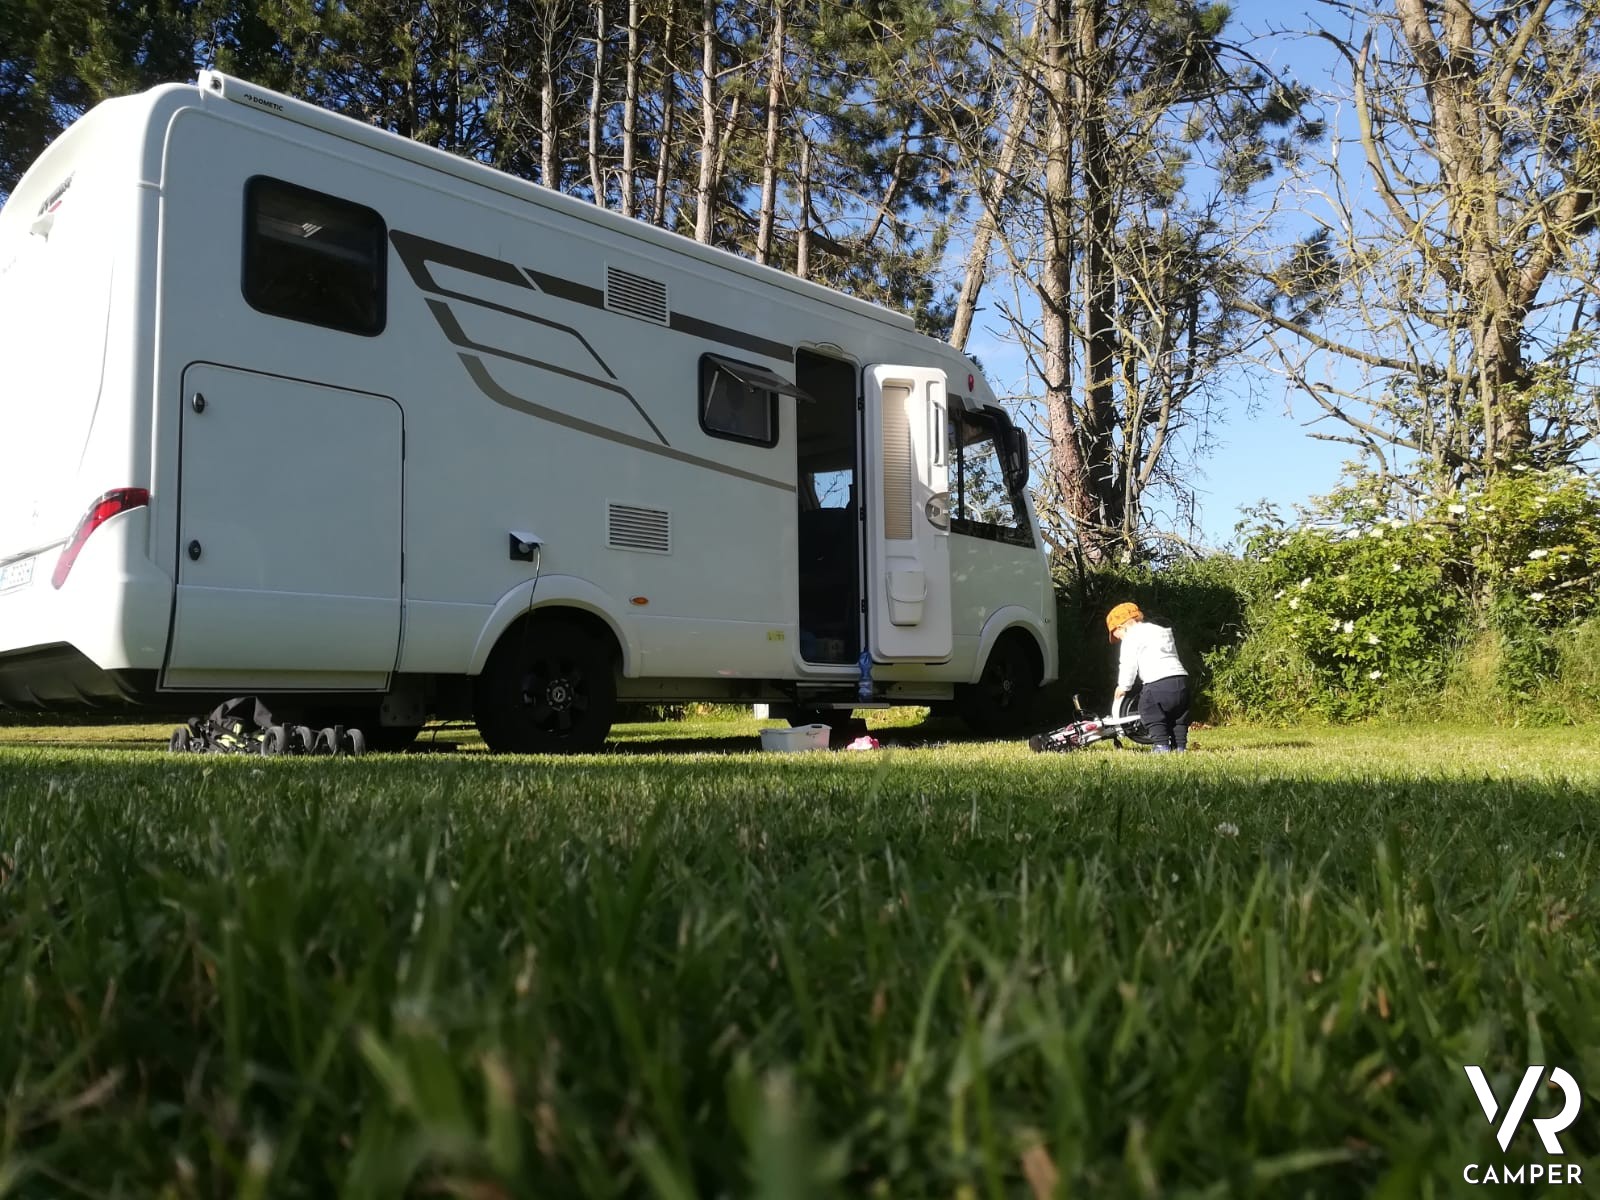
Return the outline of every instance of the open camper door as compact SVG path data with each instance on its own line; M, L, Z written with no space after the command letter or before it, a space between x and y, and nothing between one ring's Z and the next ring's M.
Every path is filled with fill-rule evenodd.
M864 445L866 449L868 644L876 661L938 662L949 658L953 647L949 539L947 398L945 372L934 368L878 364L866 367L864 385Z

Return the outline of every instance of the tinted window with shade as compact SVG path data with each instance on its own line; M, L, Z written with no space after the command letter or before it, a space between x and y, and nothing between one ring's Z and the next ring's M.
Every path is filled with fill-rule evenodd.
M266 314L365 336L381 334L386 322L386 228L382 217L370 208L268 177L257 176L246 183L243 291L249 305Z

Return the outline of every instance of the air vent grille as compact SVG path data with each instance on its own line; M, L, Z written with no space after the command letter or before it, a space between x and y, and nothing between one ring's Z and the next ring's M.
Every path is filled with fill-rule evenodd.
M668 512L644 507L611 503L609 507L608 522L608 545L614 549L666 554L671 553L670 528L670 516Z
M662 282L609 266L607 272L606 307L610 310L662 325L668 324L669 315L666 285Z
M908 540L912 538L912 503L915 468L908 404L912 391L906 383L884 383L882 390L883 463L882 467L884 536L889 539Z

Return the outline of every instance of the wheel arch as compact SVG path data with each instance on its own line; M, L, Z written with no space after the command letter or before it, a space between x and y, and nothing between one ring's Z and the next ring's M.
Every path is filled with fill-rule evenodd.
M513 588L498 601L480 633L472 654L467 674L474 676L481 674L493 650L507 632L530 620L561 618L580 624L610 646L624 677L633 675L638 661L638 648L616 616L608 595L588 582L574 577L549 576Z
M1057 666L1050 653L1052 641L1035 613L1019 606L1008 606L997 610L986 621L980 636L978 651L967 682L976 683L981 677L995 646L1004 638L1018 640L1033 654L1042 684L1051 682L1058 676Z

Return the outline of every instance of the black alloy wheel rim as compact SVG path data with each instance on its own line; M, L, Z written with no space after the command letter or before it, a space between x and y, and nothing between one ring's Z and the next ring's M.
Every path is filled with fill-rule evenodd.
M542 731L557 735L569 734L584 723L590 707L590 698L587 677L582 665L570 658L534 660L523 680L522 700L534 725Z

